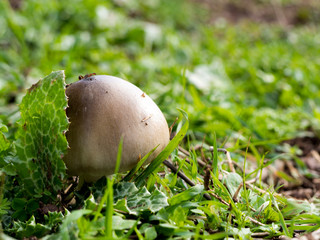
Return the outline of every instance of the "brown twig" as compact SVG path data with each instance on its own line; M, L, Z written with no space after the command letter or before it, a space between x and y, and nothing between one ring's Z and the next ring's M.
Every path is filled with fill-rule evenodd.
M210 168L208 166L205 170L204 183L204 188L205 190L209 190L210 188L209 189L210 178L210 174L211 176L210 172Z
M184 156L189 157L190 157L190 155L188 151L183 148L179 146L178 149ZM207 165L207 163L206 163L199 158L196 159L198 163L201 167L206 167ZM191 160L187 159L188 162L191 162L189 161Z
M226 155L228 164L231 172L235 172L234 165L233 167L233 162L230 155L229 151L225 150L227 149L221 148L217 148L218 153L219 152L223 152ZM210 146L209 149L209 151L213 152L214 151L214 147L212 146Z
M168 160L164 160L163 162L165 166L166 166L169 168L180 177L187 183L191 186L195 186L195 183L187 177L184 173L180 171L174 166L172 162ZM225 205L229 207L230 207L230 204L228 203L219 196L214 193L210 191L208 195L208 193L204 193L204 197L208 200L212 200L213 199L209 196L211 195ZM266 225L248 216L245 217L255 224L262 226Z
M163 163L175 173L177 173L178 176L182 178L185 182L191 186L195 186L195 183L186 176L182 171L178 171L178 169L173 165L171 161L167 160L164 160ZM204 192L204 196L207 200L211 200L211 198L209 194L205 193Z
M218 200L225 205L229 207L230 207L230 204L228 203L219 196L216 194L210 191L209 194Z
M234 202L238 202L238 195L240 191L243 186L243 183L241 183L234 194L233 199Z
M252 222L256 224L261 226L265 226L266 225L262 223L257 220L253 219L252 217L246 216L246 218L250 220Z
M271 234L268 232L259 232L257 233L253 233L252 232L251 237L256 238L261 238L269 236Z

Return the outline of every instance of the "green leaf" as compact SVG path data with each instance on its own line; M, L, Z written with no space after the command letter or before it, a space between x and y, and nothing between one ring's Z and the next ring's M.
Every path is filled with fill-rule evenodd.
M8 210L9 210L11 205L11 202L8 201L8 199L0 199L0 220L2 216L3 215L8 213L7 209Z
M142 187L135 195L131 195L127 200L128 207L129 207L131 211L136 213L137 214L142 211L150 210L153 213L158 211L163 208L163 207L168 206L167 199L167 198L163 193L156 189L151 195L148 190L144 187Z
M242 228L240 229L231 227L230 232L233 236L238 237L240 238L238 239L250 239L250 238L252 234L251 230L248 228Z
M311 204L307 201L299 201L292 199L288 199L286 202L286 206L285 208L281 210L284 217L288 218L289 217L293 217L298 215L302 213L302 212L306 213L310 212L311 206Z
M173 212L173 213L170 218L174 223L175 221L176 226L181 227L183 227L185 224L186 219L187 221L187 214L185 212L184 208L183 208L180 206L178 206Z
M127 205L127 203L126 199L120 199L122 200L118 200L114 206L114 209L121 210L119 211L125 212L130 214L134 214L135 213L131 211Z
M22 198L14 198L12 202L12 207L15 211L16 210L24 209L26 205L27 201L26 199Z
M134 183L128 182L121 182L119 183L114 185L114 201L117 202L117 201L125 198L129 196L134 195L138 192L138 188L136 187Z
M134 184L135 183L121 182L115 185L114 195L114 199L117 203L116 206L120 207L125 208L126 206L123 202L120 205L119 201L123 201L125 198L127 202L127 208L128 207L131 214L138 214L143 211L147 211L156 212L165 207L168 206L167 197L161 192L157 189L151 193L144 187L138 190Z
M64 219L62 224L61 224L59 229L60 229L59 233L51 238L49 239L77 239L79 231L79 229L77 225L77 220L85 215L89 214L93 211L85 209L81 209L79 210L75 210L71 212L73 213L68 214L65 219Z
M10 147L10 144L9 139L8 141L3 133L4 132L8 132L8 128L4 125L0 123L0 156L1 158L1 153L5 151Z
M177 231L178 227L167 223L160 223L159 225L155 226L158 233L163 234L163 235L168 236L172 235L175 231L176 229Z
M26 207L27 212L31 213L39 208L39 204L37 200L33 199L31 199L27 202Z
M112 229L115 230L120 230L129 229L133 227L136 223L136 220L130 220L124 219L119 216L112 216Z
M49 211L47 215L44 215L44 217L46 225L50 227L51 228L57 228L59 223L60 224L61 224L64 218L64 215L60 212L51 212Z
M145 239L148 240L152 240L157 238L157 233L155 229L155 227L150 227L146 229L145 232Z
M8 164L1 169L2 170L8 175L11 176L15 176L16 174L16 169L14 165L10 163Z
M65 175L65 165L62 159L63 155L67 149L67 141L64 133L68 127L68 122L65 110L67 106L67 99L65 93L65 77L63 71L52 72L52 73L32 86L22 100L20 107L21 115L20 126L17 132L17 140L15 143L19 160L15 162L19 177L28 193L40 197L46 190L52 197L56 197L57 191L61 189L62 185L62 180Z
M14 169L12 165L7 161L8 159L7 153L10 148L11 143L10 142L5 136L3 133L4 132L8 132L8 130L7 126L6 126L1 123L0 124L0 167L1 171L6 173L8 175L16 175L15 167Z
M229 173L223 178L223 182L227 187L232 197L234 195L243 181L241 176L239 174L235 173Z
M33 236L35 236L39 238L43 236L50 231L51 228L45 225L38 223L37 224L33 215L27 222L23 222L19 221L13 223L13 227L10 229L9 228L9 232L14 233L19 239L26 238Z
M290 234L285 222L284 217L280 209L279 208L278 204L276 200L273 195L269 192L269 195L279 215L280 221L280 225L281 225L286 236L291 237L292 237L292 234Z
M213 153L213 160L212 164L213 174L218 177L218 154L217 147L216 134L214 131L213 140L213 148L214 146Z
M158 147L159 145L154 148L142 158L134 168L123 178L123 181L129 181L138 170L149 157Z
M106 192L108 192L108 195L106 200L106 204L105 221L105 234L107 238L112 238L113 220L113 180L107 178L107 187ZM121 154L120 153L120 158L118 154L118 159L121 158ZM122 144L122 139L120 144L121 146ZM120 161L117 162L120 163Z
M18 210L17 210L12 214L12 218L23 222L26 221L28 217L26 211L24 209L20 209Z
M173 197L169 199L169 204L172 205L181 204L179 203L191 200L198 195L202 194L205 186L197 184L199 185L197 185L186 190L178 194L173 196Z

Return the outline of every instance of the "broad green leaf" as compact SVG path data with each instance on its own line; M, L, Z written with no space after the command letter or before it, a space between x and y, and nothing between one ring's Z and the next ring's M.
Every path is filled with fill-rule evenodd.
M89 214L93 211L85 209L81 209L79 210L75 210L71 212L73 213L68 214L65 219L64 219L62 224L61 224L59 229L60 229L59 233L51 238L49 239L76 239L78 235L79 229L77 225L77 220L85 215Z
M115 185L114 194L114 201L117 202L115 207L129 208L130 214L138 214L142 211L147 211L156 212L165 207L168 206L167 197L161 192L157 189L151 193L144 187L138 190L134 184L135 183L121 182ZM123 199L127 200L127 205L123 204Z
M148 210L154 213L158 211L164 207L168 206L167 199L167 198L163 193L156 189L152 194L149 193L147 189L143 186L136 194L129 197L128 196L127 202L128 206L132 212L134 212L138 214L139 212Z
M183 208L180 206L179 206L172 212L174 213L170 216L170 220L171 220L177 225L175 226L182 227L186 224L185 223L186 219L187 221L187 214L185 212L184 208Z
M179 204L182 202L188 201L191 200L198 195L202 194L204 189L203 185L199 185L199 184L186 190L176 195L175 195L171 198L169 200L170 205L174 205Z
M121 210L119 211L125 212L130 214L134 214L135 213L131 211L127 205L127 203L126 199L120 199L122 200L118 200L114 206L114 209Z
M119 216L112 216L112 229L115 230L120 230L129 229L133 227L136 223L136 220L130 220L124 219Z
M229 228L231 229L229 230L232 235L236 237L236 236L240 239L250 239L250 238L252 234L251 230L249 229L251 228L240 228L242 229L235 228L231 227L233 228Z
M27 203L27 200L23 198L14 198L12 202L12 207L15 211L16 210L24 209Z
M223 178L223 182L227 187L231 195L231 196L235 196L234 195L243 181L240 175L236 173L229 173Z
M39 238L43 236L51 230L52 229L48 226L38 223L37 224L33 215L27 222L23 222L19 221L13 223L13 226L10 230L9 228L9 232L14 233L19 239L26 238L33 236L35 236Z
M311 208L311 204L307 201L299 201L292 199L288 199L286 202L286 206L285 208L281 210L284 217L288 218L289 217L293 217L298 215L304 212L305 213L309 213Z
M96 209L98 204L96 202L93 195L92 194L85 200L84 204L84 208L90 210L94 210Z
M23 222L27 220L28 218L27 214L25 210L26 209L20 209L18 210L14 210L16 211L12 214L12 218L18 220L19 222Z
M7 140L4 134L3 133L3 132L7 132L8 130L8 128L4 125L0 123L0 158L1 156L1 152L2 152L8 149L10 145L10 144L9 140Z
M279 235L280 226L277 224L273 223L269 225L260 226L256 227L255 230L259 230L258 229L263 232L267 232L273 235L277 234Z
M8 213L7 209L8 210L9 210L11 205L11 202L8 201L8 199L1 199L0 202L0 220L2 216L3 215Z
M117 202L117 201L125 198L128 196L134 195L138 192L138 188L136 187L134 183L128 182L121 182L119 183L114 185L114 201Z
M6 132L8 132L8 130L7 126L6 126L1 123L0 124L0 170L4 172L8 175L16 175L16 173L15 169L11 163L10 164L9 158L7 153L10 148L11 143L10 142L5 136L3 133Z
M45 193L55 197L57 192L62 186L62 180L65 175L65 166L62 157L67 148L67 141L64 133L68 127L68 122L65 111L67 104L67 99L65 93L65 77L63 71L52 72L52 73L32 86L22 100L20 107L21 115L20 126L17 133L17 140L15 143L19 160L15 162L19 177L28 193L38 197Z
M51 212L49 211L47 215L44 215L44 217L46 225L50 227L50 228L57 227L59 223L60 224L61 224L64 218L64 214L63 216L62 212Z
M157 238L157 233L155 229L155 227L150 227L146 229L145 232L145 239L148 240L152 240Z
M169 206L160 210L156 215L150 216L150 220L154 220L163 221L167 222L175 213L176 208L182 207L184 210L189 212L189 211L193 209L200 208L199 203L200 202L192 201L185 201L175 205Z
M168 236L172 235L175 231L175 230L179 229L178 227L167 223L160 223L160 224L155 226L158 233L162 234L166 236Z

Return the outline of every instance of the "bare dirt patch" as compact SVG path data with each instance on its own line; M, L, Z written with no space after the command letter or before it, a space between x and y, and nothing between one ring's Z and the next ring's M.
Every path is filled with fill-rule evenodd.
M190 0L207 9L209 22L215 22L220 19L224 19L232 23L238 23L244 21L263 23L279 24L285 26L291 26L320 23L320 1L316 0L297 0L285 1L288 3L281 3L281 1L275 0L266 1L258 0L243 0L239 1L235 0Z
M300 199L308 199L320 197L320 139L316 137L300 137L302 138L297 138L286 141L286 143L290 144L291 146L295 146L302 150L302 153L298 160L290 163L291 167L285 169L287 174L295 178L299 184L283 186L282 193L286 196L294 197Z

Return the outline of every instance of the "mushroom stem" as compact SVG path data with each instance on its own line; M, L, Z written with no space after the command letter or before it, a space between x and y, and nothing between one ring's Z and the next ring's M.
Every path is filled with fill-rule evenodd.
M78 183L77 188L76 186L76 191L80 191L83 186L84 182L85 182L83 177L79 176Z

